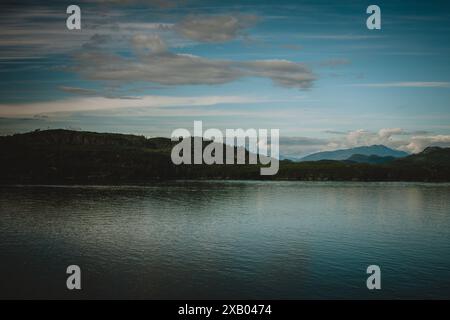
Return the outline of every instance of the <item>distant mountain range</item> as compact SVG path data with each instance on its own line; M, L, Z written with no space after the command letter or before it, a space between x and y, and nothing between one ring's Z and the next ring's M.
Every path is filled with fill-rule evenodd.
M183 179L249 179L282 180L359 181L427 181L450 182L450 148L428 147L420 153L411 155L382 146L373 146L356 148L325 153L325 157L331 156L339 160L324 160L324 156L308 156L320 160L296 162L288 160L281 160L279 172L273 176L260 176L260 165L173 165L170 155L174 142L167 138L146 138L142 136L62 130L46 130L10 136L0 137L0 184L132 184L149 183L154 180ZM204 141L204 147L211 142Z
M400 158L408 156L409 154L403 151L395 150L387 147L383 145L373 145L369 146L364 146L346 149L337 150L333 151L327 151L315 153L304 157L298 161L309 161L332 160L346 160L355 155L370 156L387 157ZM361 162L360 160L355 162Z

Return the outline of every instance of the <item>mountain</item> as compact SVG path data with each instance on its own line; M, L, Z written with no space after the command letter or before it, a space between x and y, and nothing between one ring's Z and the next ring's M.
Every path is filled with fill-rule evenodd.
M132 135L61 130L46 130L22 134L0 137L0 184L132 184L149 183L154 180L189 179L294 180L369 181L419 181L450 182L450 148L429 147L420 153L393 159L389 156L370 156L358 154L352 155L344 160L329 160L296 162L288 160L281 161L278 173L273 176L260 176L260 165L204 165L173 165L170 155L172 148L176 143L166 138L148 138ZM209 145L210 141L204 141L203 146Z
M88 132L57 129L53 130L37 131L9 136L0 137L0 184L17 183L41 183L45 184L58 183L70 184L77 183L85 184L97 183L104 184L139 183L151 180L170 179L193 179L197 178L228 179L246 179L259 176L260 166L256 165L175 165L171 159L171 152L174 145L179 144L167 138L146 138L142 136L121 134ZM203 146L209 145L210 141L203 141ZM223 145L224 151L228 148Z
M450 166L450 148L444 148L435 146L431 146L424 149L422 152L415 154L409 156L395 161L395 164L408 166L417 165L443 166Z
M392 161L396 159L395 157L391 156L387 156L383 157L375 155L368 155L370 156L359 154L354 154L347 159L344 161L359 163L365 163L376 164L387 163Z
M299 157L287 155L281 154L279 156L279 160L287 160L297 162L300 160Z
M408 156L407 152L392 149L387 147L383 145L373 145L371 146L364 146L347 149L344 149L332 151L327 151L315 153L304 157L299 160L302 161L308 161L331 160L345 160L355 154L363 155L368 156L373 155L381 157L391 156L397 158Z
M396 159L383 163L359 163L346 160L342 161L332 160L309 161L294 163L281 163L276 179L303 180L359 181L412 181L435 182L450 182L450 148L429 147L419 153Z

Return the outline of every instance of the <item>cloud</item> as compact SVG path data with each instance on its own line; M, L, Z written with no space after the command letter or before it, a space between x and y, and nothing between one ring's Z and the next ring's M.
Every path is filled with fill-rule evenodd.
M359 84L355 84L351 86L354 86L362 87L383 88L450 88L450 82L389 82L385 83L377 83Z
M257 61L239 62L234 64L241 68L245 76L254 76L258 77L269 78L277 84L284 87L300 88L301 89L310 88L316 78L315 77L306 65L285 60L255 60Z
M381 140L387 140L391 138L391 137L395 135L399 135L404 134L404 130L400 128L384 128L379 130L378 135L379 136Z
M92 38L91 45L99 44L102 40L100 35L94 36L102 30L87 27L82 23L83 32L71 33L69 37L65 25L65 11L60 8L42 7L37 7L21 10L15 7L5 9L5 14L2 18L2 31L0 34L0 58L6 59L10 58L21 59L38 58L53 54L69 52L80 48ZM96 16L89 12L83 12L83 21L90 21L90 23L96 25L106 20L106 17Z
M323 132L328 134L339 135L344 135L348 132L345 131L333 130L324 130Z
M342 40L346 41L359 40L365 40L370 39L379 38L382 36L372 35L368 35L346 34L311 34L309 35L301 35L302 40L303 39L322 40Z
M83 50L84 49L98 49L102 48L106 46L110 43L112 42L112 36L108 34L94 34L87 42L82 45Z
M188 0L81 0L81 2L90 3L106 4L119 5L138 5L140 4L148 6L154 6L161 9L167 9L172 8L177 6L181 3L184 3Z
M417 153L429 146L433 146L450 147L450 135L434 135L425 131L407 131L401 128L383 128L376 132L360 129L347 132L328 130L325 132L334 135L330 138L287 137L280 137L280 153L286 156L301 157L313 153L321 151L326 151L381 144L396 149L405 151L411 153Z
M154 54L159 54L163 53L167 51L167 46L165 43L159 36L155 35L148 35L136 34L132 39L132 44L135 49L140 50L150 50L148 51Z
M425 148L429 146L435 146L450 147L450 135L432 135L425 131L415 131L409 132L401 128L382 128L377 132L373 132L361 129L349 132L343 139L331 140L327 147L331 149L344 148L348 148L365 145L382 144L389 147L413 153L421 152Z
M58 89L65 92L72 94L87 96L99 96L111 99L141 99L141 97L137 96L126 96L116 93L113 88L110 88L106 90L98 90L85 88L66 86L59 86Z
M130 82L142 81L167 85L201 85L224 84L245 77L253 77L268 78L278 85L286 87L303 89L310 88L316 78L306 65L285 60L264 60L242 61L220 60L209 59L187 54L179 54L168 51L162 39L157 35L135 35L131 41L137 56L131 58L99 51L90 51L82 52L76 55L77 66L72 69L88 79L95 80L117 81ZM147 48L147 52L142 50Z
M224 42L229 41L243 35L243 31L253 26L260 19L254 15L212 15L210 16L190 16L181 21L180 23L176 24L175 29L178 33L189 39L201 42Z
M383 128L376 132L372 132L367 130L361 129L356 130L348 132L344 140L336 141L333 142L333 146L337 144L341 147L349 148L364 145L369 145L380 144L393 146L392 145L396 143L393 141L393 137L399 135L403 135L407 133L401 128Z
M104 110L110 110L128 108L155 108L181 106L208 106L220 104L232 104L261 103L267 100L262 98L235 96L204 96L182 97L160 96L143 96L141 97L124 97L120 98L98 97L81 97L54 101L19 104L0 104L0 116L19 116L63 112L91 111ZM78 91L82 88L69 88L68 91Z
M144 22L142 19L130 20L129 12L121 7L113 6L107 10L102 5L89 9L82 9L82 30L78 32L69 32L65 27L65 21L66 17L65 8L61 10L61 6L44 5L32 7L29 3L26 10L19 10L16 4L2 8L2 30L0 34L0 59L33 59L40 58L55 54L70 53L82 49L122 49L129 44L126 40L137 33L158 32L166 32L174 27L172 23L148 22L148 17ZM175 39L174 41L186 44L187 40ZM99 4L98 1L92 0L93 4Z
M328 132L335 137L329 138L315 138L301 137L280 139L280 152L284 155L296 157L301 157L316 152L350 148L354 147L378 144L391 145L391 138L397 131L397 130L385 128L387 129L382 129L377 133L362 129L350 131L346 133L338 131L336 132Z
M410 141L406 146L401 146L400 149L411 152L415 153L420 152L425 148L431 146L450 147L450 135L435 135L433 136L413 136Z
M69 93L83 95L94 95L98 94L98 91L96 90L83 88L66 86L57 87L62 91Z

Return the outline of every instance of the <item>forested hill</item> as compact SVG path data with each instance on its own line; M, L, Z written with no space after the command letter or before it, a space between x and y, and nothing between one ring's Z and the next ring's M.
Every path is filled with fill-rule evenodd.
M450 181L450 148L431 147L418 154L380 163L362 163L351 161L335 161L331 160L296 162L285 160L280 162L280 170L276 176L260 176L260 165L183 165L177 166L172 163L170 156L171 149L175 143L166 138L146 138L142 136L62 130L45 130L10 136L0 137L0 184L72 184L76 183L97 184L120 184L145 183L157 179L270 179L360 181Z

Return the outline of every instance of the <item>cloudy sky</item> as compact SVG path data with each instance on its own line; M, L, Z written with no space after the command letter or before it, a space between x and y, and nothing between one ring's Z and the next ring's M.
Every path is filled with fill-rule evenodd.
M382 144L410 152L418 152L428 145L450 146L450 5L443 1L300 1L101 0L49 1L2 0L0 7L0 135L39 129L56 128L141 134L148 136L169 136L174 129L182 127L192 130L193 120L202 120L205 128L280 128L282 155L299 156L318 151L372 144ZM67 30L66 25L66 7L75 3L81 7L81 30ZM366 9L369 4L379 4L382 15L382 30L368 30Z

